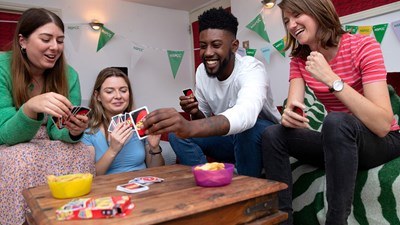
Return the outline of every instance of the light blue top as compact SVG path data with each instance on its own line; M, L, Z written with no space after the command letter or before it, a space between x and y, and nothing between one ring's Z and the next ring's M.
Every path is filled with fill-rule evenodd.
M146 168L145 159L145 154L144 141L139 140L137 133L133 132L132 136L117 155L107 171L106 174L112 174L137 170L141 170ZM106 138L100 130L94 134L90 134L86 133L90 130L87 129L82 138L82 142L89 146L93 146L95 149L95 159L97 163L105 153L109 147L109 143L106 142Z

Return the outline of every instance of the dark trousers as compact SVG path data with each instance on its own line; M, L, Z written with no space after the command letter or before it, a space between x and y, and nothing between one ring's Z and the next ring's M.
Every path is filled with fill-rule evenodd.
M262 146L263 152L263 160L267 179L279 181L288 184L289 188L279 193L279 206L282 211L288 212L289 216L289 220L283 224L293 224L292 209L292 177L289 157L291 156L301 161L324 168L326 173L328 210L326 218L326 225L335 224L343 225L347 224L347 219L351 211L355 184L358 169L367 169L375 167L394 159L400 155L400 135L399 131L392 131L382 139L373 133L359 120L355 116L345 113L333 112L326 115L321 132L314 131L307 129L295 129L287 128L281 125L276 125L266 128L263 134Z

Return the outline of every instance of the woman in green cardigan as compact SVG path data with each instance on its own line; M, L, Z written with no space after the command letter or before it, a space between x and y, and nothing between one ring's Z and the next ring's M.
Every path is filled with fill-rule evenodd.
M81 101L79 80L77 72L66 64L63 53L64 47L64 24L56 14L44 9L32 8L23 13L18 23L13 40L11 52L0 53L0 185L0 224L23 224L25 220L26 206L21 191L29 187L45 184L47 175L61 175L73 173L94 173L94 163L87 147L79 142L88 124L88 116L81 115L73 116L70 111L74 105L80 105ZM59 130L52 121L50 117L70 117L69 121L65 123L65 128Z

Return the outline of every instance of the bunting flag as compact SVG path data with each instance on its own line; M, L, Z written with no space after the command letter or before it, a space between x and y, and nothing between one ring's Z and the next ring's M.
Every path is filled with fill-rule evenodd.
M237 53L241 56L242 56L242 57L246 55L246 49L242 47L240 47L237 49Z
M373 27L373 31L376 39L380 44L382 41L388 26L388 23L383 24L375 25Z
M285 57L285 53L284 49L285 45L285 41L283 41L287 38L285 37L273 44L273 45L276 49L277 50Z
M360 34L366 35L370 35L372 31L372 26L359 26L358 29Z
M141 57L144 51L144 47L140 46L141 45L134 44L133 47L133 49L131 57L131 67L134 68Z
M352 34L356 34L358 30L358 26L350 25L346 25L345 28L345 30L350 32Z
M175 51L169 50L167 51L168 55L170 64L174 79L175 79L177 71L178 71L180 64L184 54L184 51Z
M400 42L400 20L398 20L391 23L392 28L398 39Z
M261 48L262 53L265 59L268 64L270 63L270 55L271 49L267 47L263 47L265 48Z
M252 49L248 48L246 50L246 55L254 57L256 53L256 49Z
M267 33L265 29L265 27L261 14L258 14L257 17L256 17L245 27L255 32L265 40L269 43L270 41Z
M71 43L74 48L74 50L78 52L80 49L80 42L82 33L82 29L81 25L77 24L66 24L66 31L65 33L68 38L71 42ZM72 41L73 40L75 41Z
M98 41L97 52L102 48L104 47L107 42L111 40L114 35L114 33L103 26L100 32L99 39Z

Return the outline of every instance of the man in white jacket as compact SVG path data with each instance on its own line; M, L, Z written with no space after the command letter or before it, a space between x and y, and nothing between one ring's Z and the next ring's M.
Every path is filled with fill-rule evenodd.
M221 8L213 8L199 16L200 44L200 54L203 63L196 70L196 85L195 96L180 96L180 104L182 109L191 115L192 121L187 121L174 109L158 109L148 115L144 125L148 129L148 133L157 134L169 132L169 141L181 164L190 165L202 164L207 162L206 155L220 162L235 162L238 174L256 177L260 177L262 168L261 136L265 128L280 121L280 115L273 103L273 99L270 87L270 83L263 64L253 57L247 56L242 57L236 53L239 43L236 37L238 23L236 17Z

